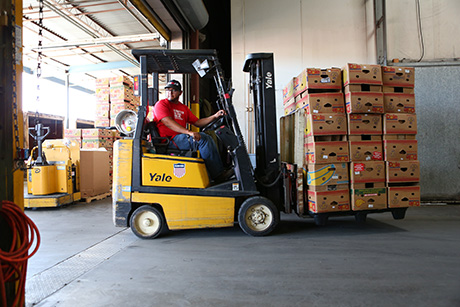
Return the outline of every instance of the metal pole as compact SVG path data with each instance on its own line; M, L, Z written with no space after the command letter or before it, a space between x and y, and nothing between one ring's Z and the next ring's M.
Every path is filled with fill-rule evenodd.
M70 119L69 121L70 113L70 74L68 73L66 73L65 88L66 86L66 112L65 125L65 129L69 129L69 127Z

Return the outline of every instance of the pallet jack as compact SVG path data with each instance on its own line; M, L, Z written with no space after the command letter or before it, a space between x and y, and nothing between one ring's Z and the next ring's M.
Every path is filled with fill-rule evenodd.
M80 151L79 144L75 142L69 142L65 140L44 140L49 132L49 127L44 127L41 123L37 123L34 128L29 128L29 133L36 141L38 145L33 148L27 163L27 188L24 192L24 204L25 208L51 207L57 207L70 204L81 199L79 175L80 167ZM36 159L33 158L36 150L37 152Z

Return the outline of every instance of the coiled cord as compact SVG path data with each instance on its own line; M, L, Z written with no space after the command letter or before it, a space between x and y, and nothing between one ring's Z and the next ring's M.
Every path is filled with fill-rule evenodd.
M5 220L12 232L12 241L9 250L0 250L0 293L1 295L0 306L7 306L6 291L5 287L6 283L17 282L16 293L12 306L24 306L26 276L28 259L36 253L40 244L40 236L38 228L30 218L26 216L22 210L14 203L9 201L2 201L2 205L0 208L0 214ZM36 242L33 250L29 255L29 251L34 245L34 239Z

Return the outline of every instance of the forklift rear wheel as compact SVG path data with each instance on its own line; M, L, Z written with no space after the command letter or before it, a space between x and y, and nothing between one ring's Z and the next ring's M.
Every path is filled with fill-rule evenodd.
M157 237L162 231L165 225L164 218L161 212L155 208L151 206L147 205L143 205L135 210L132 215L130 221L130 227L134 234L140 238L145 239L152 239Z
M275 205L268 199L264 197L257 196L249 198L242 203L238 213L238 221L241 228L245 233L251 236L262 236L267 235L274 230L279 222L279 212Z

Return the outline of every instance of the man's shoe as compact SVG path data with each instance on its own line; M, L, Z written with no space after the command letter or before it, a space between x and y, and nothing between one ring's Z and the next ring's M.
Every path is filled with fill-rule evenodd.
M212 181L215 183L220 183L225 181L231 178L234 174L234 170L233 168L229 168L229 169L223 171Z

